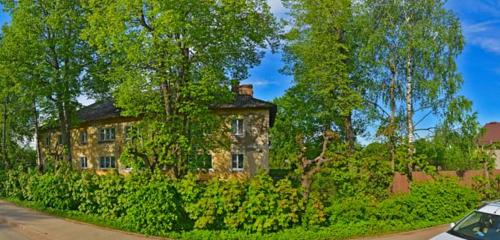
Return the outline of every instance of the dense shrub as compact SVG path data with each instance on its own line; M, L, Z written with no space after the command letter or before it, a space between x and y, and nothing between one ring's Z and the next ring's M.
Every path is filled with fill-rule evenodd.
M260 233L280 230L285 228L289 228L299 223L303 208L303 201L297 189L293 187L291 182L287 179L283 179L274 184L271 178L265 175L260 175L253 178L250 182L246 192L246 198L238 212L239 220L244 229L250 232L256 232Z
M125 176L110 174L100 176L90 172L81 172L66 170L59 170L40 174L34 171L14 171L0 172L0 196L34 203L41 207L93 217L104 220L122 228L147 234L196 239L292 239L303 238L326 239L340 239L384 231L403 230L429 226L455 220L477 205L480 195L472 190L458 186L457 182L449 180L439 180L431 183L413 184L411 193L393 196L380 201L377 196L361 193L350 196L340 195L336 198L325 195L328 191L312 192L306 204L299 190L289 179L282 179L276 182L268 175L258 175L248 181L236 180L213 180L206 182L198 182L193 174L179 181L172 180L162 174L136 173Z
M183 217L182 208L182 203L175 187L174 183L162 176L155 176L155 178L150 178L143 176L136 176L132 175L125 179L124 193L119 196L119 205L125 210L124 214L120 220L127 228L149 234L156 234L164 235L168 232L174 229L178 230L182 224L178 221Z

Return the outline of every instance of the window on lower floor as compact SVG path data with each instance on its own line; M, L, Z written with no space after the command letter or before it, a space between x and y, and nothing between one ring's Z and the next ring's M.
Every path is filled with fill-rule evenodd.
M100 169L105 169L116 168L116 164L115 157L113 156L104 156L99 158L99 165Z
M81 169L85 169L88 168L88 161L87 157L83 156L81 156L80 159L80 165Z
M58 145L62 145L63 144L63 140L62 135L58 135L57 142Z
M232 170L237 171L242 171L244 168L244 155L242 154L232 154L232 159L231 166Z

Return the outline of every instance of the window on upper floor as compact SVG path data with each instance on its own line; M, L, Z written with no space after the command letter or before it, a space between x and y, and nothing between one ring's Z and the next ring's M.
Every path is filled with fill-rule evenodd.
M44 142L45 147L49 147L51 143L50 135L47 135L46 137L45 135Z
M116 164L115 157L113 156L101 156L99 159L99 165L100 169L105 169L116 168Z
M233 135L238 136L240 136L244 135L244 123L243 119L233 119L232 122L231 126Z
M81 156L80 159L80 165L81 169L87 169L88 167L88 161L87 157L83 156Z
M88 136L87 131L81 131L80 134L79 138L79 142L82 146L83 145L88 143Z
M58 135L57 142L58 145L62 145L63 144L63 140L62 135Z
M244 170L244 155L239 153L233 153L232 156L231 169L234 171L240 171Z
M99 129L99 141L102 142L114 141L115 139L115 128L101 128L103 129Z

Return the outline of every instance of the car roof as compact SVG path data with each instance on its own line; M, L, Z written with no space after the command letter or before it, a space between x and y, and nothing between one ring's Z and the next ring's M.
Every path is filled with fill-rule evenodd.
M483 206L478 209L479 212L481 212L496 215L500 216L500 201L494 201L496 202L491 202L487 203Z

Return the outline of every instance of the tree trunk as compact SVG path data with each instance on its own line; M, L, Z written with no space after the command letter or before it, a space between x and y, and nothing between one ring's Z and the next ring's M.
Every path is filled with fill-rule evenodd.
M406 81L407 79L406 86L406 100L407 120L406 118L407 124L407 133L408 155L408 177L409 181L412 181L412 174L413 168L412 163L414 151L414 126L413 117L414 113L413 106L413 82L412 61L411 54L409 54L406 65Z
M44 161L42 157L40 146L40 140L39 142L40 136L39 131L38 112L36 106L36 102L34 99L33 104L33 116L34 120L35 138L35 145L37 157L37 166L39 171L42 172L43 172L44 168Z
M346 138L348 145L348 149L350 154L354 153L355 147L356 135L355 137L354 129L352 121L352 112L351 112L345 117L344 122Z
M58 98L57 106L58 110L60 129L61 133L62 143L64 150L63 156L65 161L68 161L72 167L71 141L70 130L69 116L67 104L66 105L65 101L60 98Z
M10 167L9 161L7 155L7 120L8 116L7 99L6 97L3 102L2 127L2 157L5 164L5 167L8 168Z
M397 70L395 65L391 63L391 79L389 95L390 107L390 113L389 132L388 130L390 149L390 156L391 166L393 173L395 170L396 147L396 110L397 112L396 105L396 96L395 96L397 76Z
M68 107L69 105L67 102L63 102L63 110L65 122L64 121L64 126L66 134L67 135L63 135L63 143L66 149L66 159L69 163L71 167L72 165L72 153L71 134L71 122L70 111Z

